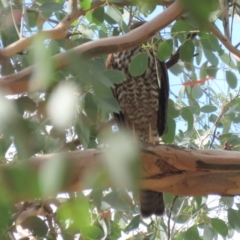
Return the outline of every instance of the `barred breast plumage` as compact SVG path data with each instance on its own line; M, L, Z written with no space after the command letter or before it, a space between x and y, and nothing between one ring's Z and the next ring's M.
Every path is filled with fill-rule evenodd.
M110 54L106 63L107 68L120 70L125 73L126 78L121 84L116 84L114 90L113 88L114 95L120 104L121 112L115 116L119 125L123 125L132 130L138 139L142 142L148 141L153 142L157 142L160 136L164 134L166 128L167 108L169 93L169 89L168 76L165 64L157 59L152 49L147 50L141 46L139 46L132 49L121 52ZM164 207L163 194L161 193L148 190L140 191L140 201L141 213L143 217L148 217L153 214L160 215L164 213ZM133 77L129 72L129 65L134 57L141 52L147 52L148 56L148 66L146 71L141 76ZM144 23L138 23L131 28L137 27Z

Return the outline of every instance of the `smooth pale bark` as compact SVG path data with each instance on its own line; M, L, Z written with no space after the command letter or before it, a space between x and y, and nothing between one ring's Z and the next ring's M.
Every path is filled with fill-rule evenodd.
M188 149L171 145L159 145L161 146L149 147L141 151L140 156L142 171L142 175L140 182L142 188L179 195L190 195L195 196L199 195L216 194L227 196L231 196L240 194L240 152L229 151L225 150L204 150ZM66 153L53 154L30 158L29 160L18 162L13 164L3 165L0 167L1 181L7 183L5 186L10 191L12 187L13 175L9 174L9 169L17 167L23 167L26 163L30 163L35 174L39 174L39 172L42 168L43 164L50 163L50 161L61 161L58 159L64 159L67 169L67 180L58 192L67 192L83 190L92 187L90 179L95 178L96 173L100 172L105 166L102 160L103 150L92 149L94 150L77 151ZM109 179L103 182L105 188L115 185ZM18 195L15 200L22 200L23 196Z

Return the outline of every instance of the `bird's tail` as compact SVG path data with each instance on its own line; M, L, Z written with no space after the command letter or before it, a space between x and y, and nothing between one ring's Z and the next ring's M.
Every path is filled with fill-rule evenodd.
M140 192L140 204L141 214L143 218L145 218L149 217L153 214L159 216L163 214L165 209L164 201L163 197L163 193L149 190L143 190L141 191Z

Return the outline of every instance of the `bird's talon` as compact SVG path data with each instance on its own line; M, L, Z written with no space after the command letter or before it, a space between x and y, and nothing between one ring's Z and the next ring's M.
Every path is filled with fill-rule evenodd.
M147 147L149 146L154 147L158 145L160 145L160 141L154 141L156 142L152 141L154 142L150 142L146 140L144 143L144 146Z

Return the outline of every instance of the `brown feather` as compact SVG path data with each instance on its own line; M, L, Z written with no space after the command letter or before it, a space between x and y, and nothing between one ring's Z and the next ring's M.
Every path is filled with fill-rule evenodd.
M169 90L168 75L165 63L156 59L153 50L148 50L148 69L140 76L134 77L129 74L129 65L134 57L138 54L147 51L141 47L143 46L139 46L132 49L121 52L110 54L107 59L106 64L107 68L120 70L125 73L126 78L121 84L116 84L113 90L114 95L120 104L121 112L115 115L118 125L122 125L131 130L134 126L138 139L143 143L148 139L149 133L149 124L151 125L152 131L152 138L156 143L160 136L164 134L166 128L168 99L169 95ZM164 205L163 194L158 192L146 190L142 190L140 193L140 203L141 213L143 217L148 217L153 214L160 215L164 213ZM135 23L131 28L131 30L143 24L144 22L140 23ZM158 74L161 85L158 84Z

